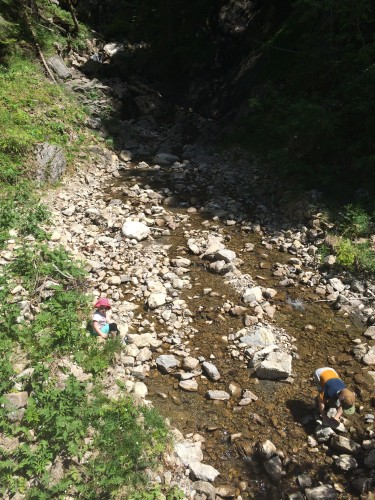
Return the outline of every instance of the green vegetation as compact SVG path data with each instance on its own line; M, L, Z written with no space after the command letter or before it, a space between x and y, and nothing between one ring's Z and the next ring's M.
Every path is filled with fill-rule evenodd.
M58 145L63 146L69 158L84 141L84 130L83 125L85 116L83 108L73 103L73 98L59 86L46 81L42 73L33 62L19 56L13 56L7 59L7 66L0 67L0 182L13 183L18 182L21 171L23 176L32 174L25 169L24 160L38 142L47 142Z
M2 255L0 280L0 436L14 444L0 447L0 496L20 493L31 499L63 498L68 495L89 499L106 498L181 498L179 491L149 484L144 470L157 466L160 455L168 444L169 438L165 422L154 410L138 407L126 396L114 401L105 396L101 383L104 373L114 362L123 345L117 339L101 344L87 331L85 324L90 315L91 297L87 296L87 276L82 263L74 260L64 248L51 243L45 228L50 222L50 214L41 201L43 194L33 180L33 152L37 143L48 142L63 147L69 165L90 141L97 142L84 127L86 115L84 110L68 92L44 77L42 67L37 61L37 44L47 55L56 41L62 47L81 44L89 31L80 24L77 32L72 14L45 0L16 2L0 0L0 251ZM27 391L29 397L25 408L14 410L8 406L7 393ZM73 363L86 374L82 382L70 372Z
M332 252L336 254L336 263L352 271L361 272L372 274L375 272L375 250L373 237L374 231L374 217L368 214L363 208L351 204L344 207L343 211L336 216L337 221L333 228L333 232L319 248L318 253L322 261Z
M37 483L28 493L28 498L50 498L70 490L87 498L109 497L124 487L129 493L135 488L147 488L144 470L154 464L167 443L168 433L163 419L152 410L135 407L129 398L113 402L103 395L100 388L101 375L112 363L122 344L116 339L101 345L85 330L84 321L89 315L89 298L85 293L85 273L79 262L74 262L62 247L51 249L46 243L35 241L16 251L13 260L3 267L0 279L0 345L2 360L0 367L0 397L13 389L16 379L30 395L25 414L15 422L11 412L4 407L0 408L0 432L19 440L19 446L12 452L1 451L4 456L0 468L0 473L5 479L0 490L3 494L26 490L26 483L31 480ZM93 374L94 387L89 394L85 383L80 382L67 371L64 376L65 364L58 370L59 359L73 360L87 372ZM12 363L20 347L34 368L33 372L17 380ZM33 318L19 320L21 298L11 292L17 285L23 286L19 292L33 311ZM57 483L52 486L50 468L57 458L63 462L63 474ZM91 455L89 459L80 463L85 454ZM86 440L90 428L93 439Z

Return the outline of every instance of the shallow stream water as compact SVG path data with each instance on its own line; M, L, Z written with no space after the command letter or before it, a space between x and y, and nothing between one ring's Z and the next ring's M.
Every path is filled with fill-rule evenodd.
M353 319L334 311L307 287L281 288L278 278L272 276L271 265L276 262L286 262L291 255L272 250L265 250L259 235L246 233L238 225L228 226L219 221L210 221L209 229L213 225L225 235L227 248L234 250L243 261L240 272L249 274L259 285L275 288L278 292L273 301L277 309L273 321L295 339L295 344L299 359L293 359L294 383L256 379L244 361L234 360L230 355L224 337L243 328L243 319L221 312L222 304L228 300L240 305L240 298L232 287L225 284L222 276L209 273L199 258L188 254L184 233L186 229L203 229L204 216L192 213L186 226L181 225L160 241L171 246L168 257L185 256L192 260L190 274L193 287L180 292L193 314L193 326L199 331L188 343L193 357L203 356L215 364L221 375L220 381L211 382L203 376L199 381L199 392L185 392L178 387L178 380L170 375L163 375L154 369L146 381L149 391L148 397L162 414L185 435L198 433L204 437L204 462L214 466L221 472L214 485L233 484L242 498L281 498L288 492L297 491L297 475L307 473L317 481L326 479L331 461L326 450L320 446L317 452L310 452L307 443L308 435L313 434L314 424L305 418L313 413L315 391L311 379L312 371L321 366L335 366L343 378L348 380L361 369L350 353L351 340L361 336L364 328ZM285 473L280 484L272 484L253 455L254 443L270 439L284 455ZM232 397L230 401L211 401L204 396L209 389L228 390L229 382L236 382L244 389L250 389L259 399L244 407L238 406L239 398ZM144 185L148 182L147 172L133 170L111 187L119 187L122 183ZM163 329L154 313L150 310L145 317ZM353 416L353 424L358 434L362 433L358 416ZM184 215L187 210L180 206L167 210ZM244 252L245 243L254 243L254 252ZM205 288L212 288L214 294L203 294ZM167 344L162 346L166 355L171 345ZM343 483L345 476L339 475L336 482ZM369 398L369 394L363 393L364 400ZM355 498L344 494L341 498ZM335 473L329 469L330 478Z

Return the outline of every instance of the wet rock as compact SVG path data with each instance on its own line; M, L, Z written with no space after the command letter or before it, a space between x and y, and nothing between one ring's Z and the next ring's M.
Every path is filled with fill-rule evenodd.
M216 498L216 491L215 487L208 482L204 481L195 481L192 486L196 492L200 494L205 495L207 500L215 500Z
M196 392L198 389L198 382L197 384L196 380L181 380L179 383L179 387L184 390L188 392Z
M329 485L321 485L321 486L314 488L309 488L305 489L305 493L307 500L336 500L337 498L337 494L333 486Z
M351 482L351 484L355 490L359 493L363 495L372 491L375 485L375 481L373 478L369 477L362 477L364 476L356 478Z
M304 489L312 486L312 481L311 477L307 474L303 474L299 475L297 479L298 479L299 486Z
M230 399L230 395L227 392L219 390L209 390L207 393L207 395L208 399L215 400L228 400Z
M289 493L288 495L288 499L291 500L304 500L304 497L301 492L295 492L293 493Z
M209 465L200 463L196 462L189 465L189 466L193 480L199 480L212 482L221 474L215 468Z
M156 363L159 370L163 373L170 373L174 369L180 365L180 362L172 355L162 355L157 358L156 359Z
M292 369L292 356L281 352L271 352L266 358L265 360L260 363L256 370L256 375L260 378L271 380L278 379L287 378L291 375Z
M316 438L319 443L323 443L329 441L330 437L335 434L334 430L327 426L324 426L320 425L315 429L314 433Z
M344 454L334 458L334 463L336 467L343 471L348 471L356 469L358 465L357 461L350 455Z
M263 463L266 472L270 478L273 482L277 482L281 479L282 469L282 463L280 457L277 455L267 460L266 459Z
M204 362L202 365L203 370L208 378L213 381L219 380L220 378L220 374L218 370L214 364L208 362Z
M364 388L369 391L373 391L374 390L375 382L375 378L371 375L375 372L368 371L368 372L363 371L363 372L354 374L353 379L356 384Z
M365 457L364 462L366 466L370 468L374 468L375 466L375 448L371 450L370 450L366 456Z
M352 440L348 438L341 436L335 434L335 435L332 436L330 443L330 447L334 449L344 453L355 454L359 453L361 451L361 447L359 444Z
M150 228L141 222L128 220L129 221L125 221L122 227L122 232L123 236L130 239L134 239L138 241L141 241L147 238L151 232Z
M236 397L240 397L242 392L242 389L240 385L237 382L231 381L228 386L228 390L231 396Z
M269 440L267 440L263 442L257 442L255 446L254 452L257 457L262 461L271 459L277 452L276 446Z
M234 486L227 484L225 485L221 485L216 488L216 494L221 498L235 498L237 495L237 490Z
M163 165L170 165L177 161L178 161L178 157L172 154L168 153L164 153L160 152L153 157L152 162L156 164Z

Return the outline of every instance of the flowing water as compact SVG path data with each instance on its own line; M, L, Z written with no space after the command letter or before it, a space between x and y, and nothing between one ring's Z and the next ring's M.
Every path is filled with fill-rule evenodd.
M334 366L344 378L349 379L360 369L350 352L351 340L361 336L364 328L353 319L334 311L307 287L281 288L277 277L272 276L271 265L276 262L286 262L291 255L265 249L259 236L243 232L239 226L227 226L216 220L215 224L227 238L226 246L237 253L244 262L240 272L250 274L260 285L275 288L278 292L273 301L277 308L274 322L294 338L299 358L293 360L294 383L258 380L243 361L235 360L230 356L224 337L243 328L242 319L220 312L226 299L240 305L239 296L232 287L224 283L223 277L207 272L200 258L186 254L192 261L190 274L193 287L181 291L181 298L185 299L193 314L194 326L199 332L189 340L190 356L203 356L215 364L221 375L220 381L211 382L204 377L198 380L199 392L185 392L178 388L178 380L170 375L163 375L154 368L146 382L149 389L148 397L165 417L185 435L198 433L204 437L204 462L216 467L221 473L213 485L230 484L236 486L243 499L252 498L282 498L283 494L296 489L298 474L307 473L316 481L325 479L331 462L321 445L316 453L310 452L307 443L307 436L313 434L314 424L308 418L313 412L313 399L316 394L311 379L312 372L319 366ZM272 484L253 455L254 443L270 439L284 455L284 475L280 484ZM212 401L205 398L208 389L227 389L230 382L236 382L244 389L249 389L258 396L258 400L245 407L238 406L239 398L232 397L230 401ZM186 242L183 232L187 229L202 228L203 216L190 213L189 226L179 226L160 242L170 245L169 258L185 254ZM146 183L150 172L132 170L123 179L115 181L118 188L122 182L141 185ZM353 416L353 424L358 434L362 432L358 416ZM254 252L243 252L246 243L254 243ZM156 314L149 312L148 319L158 325ZM217 294L203 294L204 288L212 288ZM167 208L181 214L184 208ZM167 344L162 346L165 355L171 347ZM341 474L336 481L343 483L344 478ZM329 468L330 477L335 473ZM363 398L370 397L363 392Z

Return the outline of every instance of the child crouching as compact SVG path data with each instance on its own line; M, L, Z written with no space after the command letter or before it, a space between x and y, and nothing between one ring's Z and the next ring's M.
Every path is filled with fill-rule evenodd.
M117 323L109 323L106 316L107 312L111 307L109 300L103 297L96 302L95 307L96 309L92 317L92 327L93 335L97 336L103 339L107 339L108 337L115 338L118 333Z

